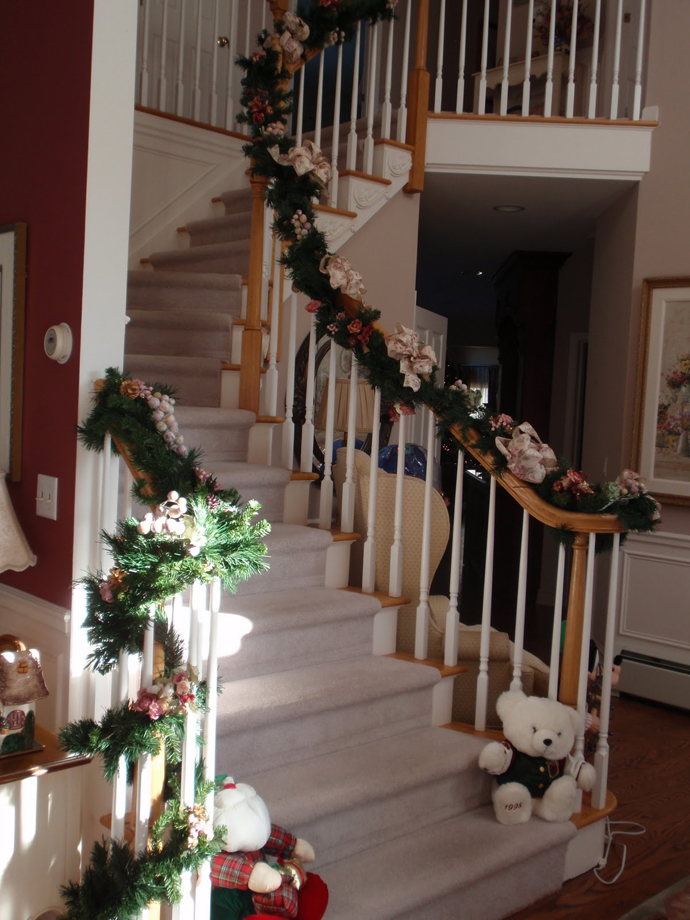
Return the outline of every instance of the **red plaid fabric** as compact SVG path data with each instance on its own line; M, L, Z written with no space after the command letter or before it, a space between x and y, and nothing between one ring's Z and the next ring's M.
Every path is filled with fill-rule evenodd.
M291 857L297 841L296 837L283 828L275 824L271 824L271 833L267 842L263 849L267 852L273 855L277 855L287 859Z
M252 900L258 913L275 914L292 919L297 918L298 908L298 892L289 881L284 880L276 891L262 894L253 894Z

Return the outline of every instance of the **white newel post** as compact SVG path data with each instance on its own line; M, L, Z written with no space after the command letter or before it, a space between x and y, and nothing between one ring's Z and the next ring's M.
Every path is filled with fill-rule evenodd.
M367 532L367 537L364 548L363 561L362 590L367 593L371 593L375 590L376 572L376 543L375 534L377 503L378 469L379 442L381 405L381 389L375 389L371 444L370 469Z

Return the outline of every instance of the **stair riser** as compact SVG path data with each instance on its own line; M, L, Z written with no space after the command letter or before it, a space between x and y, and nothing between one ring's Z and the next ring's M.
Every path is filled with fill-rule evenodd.
M207 375L203 374L197 361L193 366L188 363L183 364L176 358L145 355L126 354L125 359L125 369L134 376L147 381L157 381L169 383L177 390L179 403L202 407L217 407L219 403L221 364L219 360L213 359L214 366ZM191 446L199 446L190 441Z
M177 272L192 272L230 274L236 274L246 277L248 272L248 251L242 251L230 254L218 255L190 250L191 256L184 252L185 258L178 260L171 256L151 258L154 269Z
M317 712L291 719L281 718L279 722L238 731L233 728L231 716L219 716L217 760L219 770L229 772L237 776L246 776L275 765L277 758L283 764L294 763L334 751L419 728L429 724L431 709L431 691L425 688L336 709ZM226 684L225 693L232 700L232 684ZM338 690L333 687L332 696L337 702Z
M248 429L234 428L203 427L192 425L184 425L180 419L180 427L188 444L203 445L204 454L202 463L207 471L212 472L216 462L246 462L249 437Z
M187 286L173 287L160 287L129 284L127 302L128 310L149 311L153 313L163 311L197 313L212 313L239 318L241 310L241 290L234 291L191 288ZM161 318L162 324L166 320Z
M287 558L281 555L281 559L286 563L280 566L273 566L265 573L251 577L246 581L238 585L237 596L242 596L305 587L314 587L323 586L325 582L325 574L327 549L320 551L310 551L305 557L297 554ZM263 507L259 515L263 516Z
M126 334L126 351L133 354L164 354L170 356L194 356L204 358L216 358L221 361L229 362L231 351L231 330L201 331L195 328L172 330L167 330L163 333L161 329L137 327L130 322Z
M200 226L189 225L187 229L191 248L201 245L229 242L233 242L249 238L251 230L251 222L249 213L223 218L218 218L215 222L209 221Z

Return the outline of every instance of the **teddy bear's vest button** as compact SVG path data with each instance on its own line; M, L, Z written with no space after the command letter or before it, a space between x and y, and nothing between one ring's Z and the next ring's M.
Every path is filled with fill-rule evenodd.
M543 766L539 768L539 771L543 773L544 771L545 773L545 769Z

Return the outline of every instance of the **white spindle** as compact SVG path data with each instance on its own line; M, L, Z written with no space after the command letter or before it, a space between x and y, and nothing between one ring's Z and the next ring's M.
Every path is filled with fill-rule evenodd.
M160 111L166 111L167 81L166 71L168 16L168 12L169 0L163 0L162 9L161 42L161 49L159 73L159 90L158 107Z
M523 509L523 516L520 555L516 612L516 621L513 660L513 678L511 684L511 690L522 690L522 682L521 677L524 646L524 637L526 597L529 539L529 513Z
M316 337L316 318L312 314L309 337L305 405L305 419L302 427L300 468L301 472L312 472L313 460L314 418L315 371Z
M531 84L530 83L533 34L534 0L529 0L527 19L525 58L525 72L523 84L522 105L522 113L523 117L529 115L530 95Z
M320 489L320 503L319 526L322 530L332 528L333 504L333 488L332 469L334 434L336 377L337 373L336 357L337 347L335 342L331 341L329 353L328 385L326 415L326 425L324 449L324 474Z
M565 546L559 546L555 597L550 662L548 695L550 699L558 699L558 685L560 650L564 588L565 562Z
M577 44L577 28L578 10L579 4L578 0L574 0L572 12L571 29L571 37L569 57L568 79L566 101L566 117L572 118L574 113L575 79L576 54Z
M115 839L124 839L125 819L127 804L127 765L124 756L119 759L117 772L113 780L111 824L111 837ZM125 652L120 652L115 678L114 689L117 703L124 703L128 700L129 692L129 655Z
M596 116L598 81L598 65L600 36L601 20L601 0L596 0L595 12L593 30L593 40L591 66L591 73L588 106L588 118L594 119Z
M495 530L495 507L496 479L491 475L490 484L489 503L485 560L480 647L480 657L475 712L475 728L480 731L485 730L487 717L488 695L488 669L489 659L494 552Z
M616 613L620 540L620 534L614 534L609 581L607 612L601 693L601 700L599 713L600 725L599 737L594 761L597 777L592 794L592 806L598 809L604 807L606 798L609 758L609 746L608 742L614 642L616 625Z
M546 117L552 116L553 94L553 80L554 60L555 40L556 8L558 0L552 0L549 32L547 62L547 68L544 113ZM554 114L559 115L560 111Z
M201 53L202 39L203 17L203 0L197 0L197 16L196 29L195 52L194 82L193 97L193 119L199 122L201 114Z
M264 386L266 415L273 416L277 415L278 399L278 381L279 375L277 365L277 355L280 330L279 317L280 313L281 269L280 259L281 251L280 241L276 238L275 243L276 249L274 262L273 281L273 286L269 294L271 298L270 323L270 329L268 351L268 366L265 377Z
M509 87L510 59L510 49L512 26L512 12L513 0L507 1L503 59L503 73L501 89L500 110L500 115L504 116L507 114Z
M442 109L443 67L445 28L445 14L446 0L441 0L440 8L439 31L437 53L437 64L435 85L434 92L434 112L440 112Z
M364 546L362 588L364 592L371 593L375 590L376 574L376 540L375 536L377 501L379 440L381 407L381 390L375 388L372 431L371 438L370 473L367 530L367 538Z
M464 467L464 451L458 448L456 476L454 510L451 555L451 566L449 588L449 606L446 616L446 624L444 658L444 663L448 666L456 666L458 658L458 636L459 616L458 603L460 580L460 573L462 565L462 506Z
M150 16L151 0L147 0L144 5L143 16L142 47L142 57L140 81L140 104L144 106L148 106L149 100L149 34Z
M373 173L373 162L374 144L373 129L376 106L376 88L378 65L378 37L381 25L377 22L371 26L371 50L369 60L369 66L367 78L367 120L366 135L364 143L364 164L363 171L369 174Z
M211 83L211 91L210 110L209 125L216 125L218 100L217 82L218 56L219 47L217 39L219 32L219 0L214 0L213 13L214 28L212 48Z
M244 53L245 57L249 57L251 53L251 36L252 32L251 25L251 19L252 9L251 2L246 3L245 11L246 13L245 32L245 40Z
M404 496L405 459L407 416L401 415L399 421L396 478L395 507L394 516L394 536L390 554L389 596L400 597L402 593L403 552L402 531Z
M588 674L589 646L591 627L593 603L596 534L589 534L586 572L585 593L580 659L577 705L577 709L581 716L584 726ZM584 756L584 727L576 737L574 752L576 756Z
M267 15L268 7L268 3L264 2L262 5L262 10L261 29L263 32L266 28Z
M112 497L111 499L113 477L112 472L113 461L111 436L109 432L105 434L101 465L101 471L98 532L110 530L114 520L111 516L111 511ZM102 540L98 545L100 547L99 554L99 567L105 571L109 566L109 555L105 544Z
M423 518L422 539L422 548L420 568L420 595L416 613L415 644L415 658L424 660L428 657L428 637L430 612L429 601L430 573L431 509L433 486L433 462L435 442L435 431L432 412L428 409L429 417L426 451L426 471Z
M358 22L356 32L353 72L353 78L350 119L350 128L347 145L346 170L356 170L357 148L357 119L359 88L359 66L361 47L361 22Z
M621 43L622 31L623 7L623 0L618 0L617 14L616 19L614 54L612 84L611 103L610 118L615 120L618 116L619 96L620 87L619 85L620 71Z
M300 146L302 142L304 111L304 98L305 76L305 68L302 68L299 73L299 84L297 104L296 135L296 145Z
M314 141L317 147L321 147L322 120L323 114L323 95L324 73L325 50L319 56L319 66L317 84L317 95L315 119L315 132Z
M341 530L348 533L353 532L354 522L355 489L354 476L354 456L356 436L356 421L358 378L358 362L353 351L352 359L348 408L346 458L346 476L342 491Z
M464 109L465 74L466 58L467 28L467 0L463 0L462 6L460 40L457 89L456 96L456 113L462 113Z
M135 823L135 851L140 852L146 847L147 842L151 809L151 783L152 779L151 764L151 758L150 754L143 754L138 761L138 772L136 792ZM144 634L143 654L141 665L141 688L150 687L153 682L154 648L154 635L156 608L153 604L150 613L151 619Z
M392 86L392 68L393 52L394 30L394 19L388 23L388 37L386 57L386 63L384 83L384 94L382 106L382 119L381 138L391 138L391 132L392 106L391 98Z
M478 110L478 114L485 114L486 108L487 74L488 50L489 19L490 5L490 0L484 0L484 10L482 36L481 61L481 67L479 89Z
M228 61L226 96L225 129L230 130L234 128L236 115L235 106L235 102L233 94L236 68L234 62L237 50L238 20L238 13L237 0L231 0L230 15L230 29L229 44L226 50Z
M175 92L175 113L179 116L183 116L184 104L184 71L185 49L185 16L186 10L185 6L186 0L180 0L180 8L178 28L178 49L177 72Z
M342 66L343 46L339 43L337 51L336 78L335 90L333 124L332 151L331 161L332 175L330 189L330 201L333 206L337 206L338 194L338 159L339 153L340 131L341 92L342 84Z
M410 38L411 16L411 0L408 0L406 7L401 76L400 105L398 111L397 138L398 142L404 142L406 135L407 113L407 96Z
M638 36L635 71L635 81L633 105L633 112L632 116L633 120L639 120L641 115L642 87L642 71L644 43L646 0L640 0Z
M297 313L297 295L293 293L290 298L290 311L287 358L286 403L285 418L282 428L282 452L283 468L292 470L294 462L294 445L295 433L293 416L294 402L295 378L296 333Z

